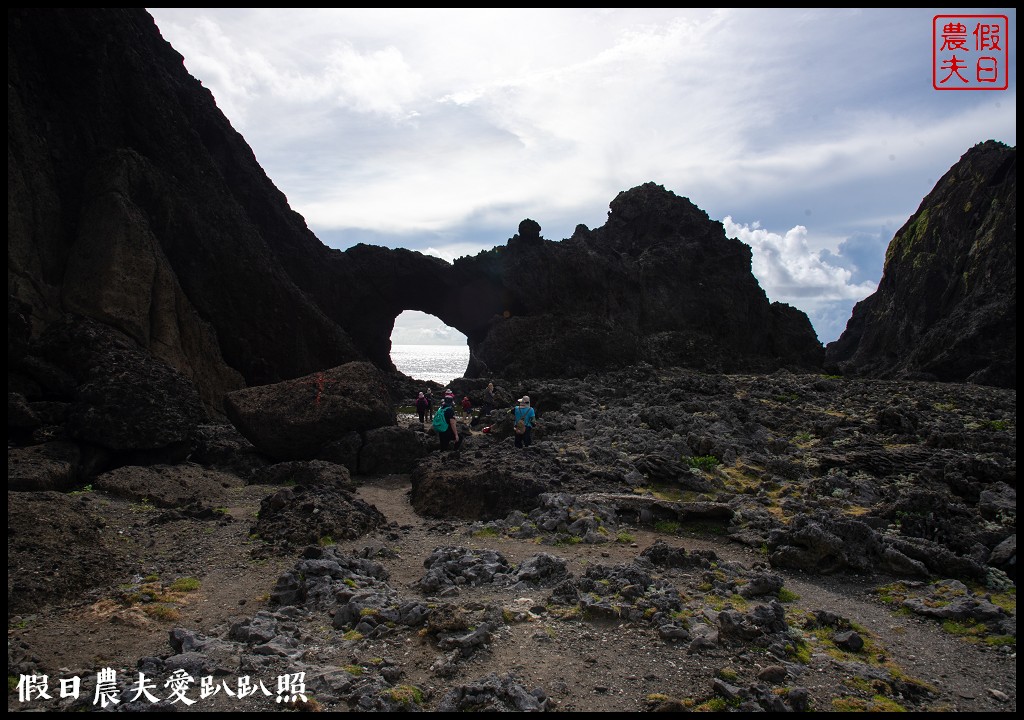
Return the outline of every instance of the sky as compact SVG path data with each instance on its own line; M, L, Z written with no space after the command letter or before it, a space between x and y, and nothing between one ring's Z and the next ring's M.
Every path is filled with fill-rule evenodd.
M449 260L505 244L525 217L536 220L549 241L569 238L577 224L600 228L617 193L651 181L689 199L752 249L752 270L769 299L804 310L823 345L840 337L854 305L877 289L888 243L946 171L973 145L991 139L1016 146L1016 29L1014 9L666 9L582 8L398 9L148 8L165 39L183 56L187 70L212 92L220 109L251 146L263 169L321 241L340 250L359 243L408 248ZM965 18L972 29L982 24L1006 30L986 56L996 58L985 85L967 70L947 73L951 53L933 42L936 15L999 17ZM393 343L465 344L465 337L427 314L406 312L396 321ZM942 76L995 90L947 90ZM970 32L961 59L980 57Z

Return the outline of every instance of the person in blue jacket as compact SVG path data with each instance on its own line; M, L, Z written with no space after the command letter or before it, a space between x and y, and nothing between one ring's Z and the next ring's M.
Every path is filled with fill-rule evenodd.
M514 411L513 425L515 432L515 447L520 448L530 447L532 440L532 434L533 426L536 415L534 410L530 404L530 399L528 395L525 395L517 401L518 405Z

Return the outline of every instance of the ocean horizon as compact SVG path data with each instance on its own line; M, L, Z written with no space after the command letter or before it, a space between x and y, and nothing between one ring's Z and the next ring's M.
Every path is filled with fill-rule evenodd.
M448 385L455 379L463 377L467 368L469 359L469 345L392 344L391 359L399 371L417 380L437 382L442 385Z

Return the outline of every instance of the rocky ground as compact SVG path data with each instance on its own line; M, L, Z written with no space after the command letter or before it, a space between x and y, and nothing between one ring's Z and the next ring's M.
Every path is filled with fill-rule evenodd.
M324 460L272 464L256 460L251 447L213 461L209 446L186 463L113 469L73 492L8 492L9 711L102 709L124 708L193 711L318 710L806 710L1015 711L1015 392L970 386L853 381L817 376L656 375L636 370L577 383L546 382L498 389L533 395L541 422L533 448L516 452L499 413L487 434L466 426L467 443L459 456L429 452L411 473L357 475ZM62 681L81 678L78 698L61 697ZM140 695L140 672L152 697Z

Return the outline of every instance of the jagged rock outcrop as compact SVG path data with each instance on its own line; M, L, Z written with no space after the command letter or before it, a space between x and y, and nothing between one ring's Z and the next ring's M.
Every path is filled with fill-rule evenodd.
M883 275L877 291L856 305L843 335L825 349L828 362L847 374L880 377L909 377L1016 387L1016 148L991 140L974 146L942 177L907 223L896 233L887 250Z
M593 231L581 226L569 241L543 240L539 223L526 219L507 245L452 265L413 251L358 245L342 252L323 246L261 169L254 155L142 8L11 9L8 14L9 300L35 337L69 311L111 325L193 382L210 411L220 412L223 395L245 385L269 384L361 359L390 371L390 336L396 317L406 309L430 313L469 336L473 359L470 374L566 375L643 360L721 370L817 366L823 353L803 313L768 301L750 273L750 251L689 202L650 182L615 198L607 225ZM422 277L432 277L431 294L421 292Z
M479 297L475 310L478 314L491 313L487 323L468 332L471 351L470 375L491 373L509 377L578 376L596 368L619 367L644 361L656 366L687 366L711 371L768 370L784 367L818 368L824 354L805 315L790 306L769 302L751 272L751 248L726 236L721 225L689 201L653 182L620 193L611 203L607 223L593 231L580 224L570 239L558 243L541 239L537 223L526 219L506 246L456 261L453 268L468 282L490 279L491 289Z

